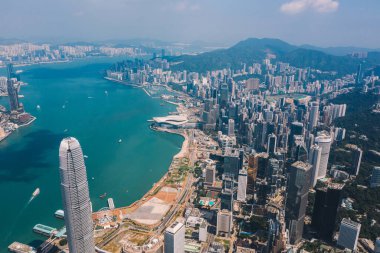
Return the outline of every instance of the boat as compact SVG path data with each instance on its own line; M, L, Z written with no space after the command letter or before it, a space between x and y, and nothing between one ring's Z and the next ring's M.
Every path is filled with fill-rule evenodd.
M62 210L57 210L54 215L56 215L54 216L60 219L64 219L64 211Z
M93 180L96 178L92 177L92 181Z
M65 129L64 132L67 132L68 130L69 129Z
M160 106L164 106L164 104L162 103L160 103Z
M108 91L105 91L105 94L108 95Z
M107 195L107 193L105 193L101 195L100 194L99 198L104 199Z
M66 106L64 105L63 104L62 109L65 109Z
M121 143L122 141L122 139L120 139L119 138L118 143Z
M33 198L39 195L40 193L40 189L39 188L35 188L37 189L33 192L32 196Z
M83 157L87 159L89 157L87 155L83 155Z
M40 110L41 106L40 108L40 105L38 105L36 106L37 110Z

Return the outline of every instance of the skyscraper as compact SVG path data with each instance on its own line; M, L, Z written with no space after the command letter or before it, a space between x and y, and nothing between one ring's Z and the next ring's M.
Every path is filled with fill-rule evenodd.
M363 152L360 148L355 145L352 145L352 174L357 176L359 173L362 157Z
M82 150L78 140L72 137L62 139L59 150L60 166L61 190L65 216L65 223L67 231L67 237L70 253L94 253L95 249L93 235L93 223L91 215L91 204L89 196L89 192L85 165Z
M302 237L306 210L308 199L308 194L310 183L311 169L311 165L300 161L297 161L291 165L288 182L287 196L286 205L286 220L287 226L289 230L289 240L290 244L297 244Z
M232 136L231 137L235 135L235 129L234 131L235 127L234 129L235 125L235 121L233 119L229 119L228 122L228 136Z
M329 185L316 189L316 193L313 211L312 220L312 225L316 230L320 238L325 239L323 240L331 241L334 233L338 209L341 200L342 190L344 185L331 183Z
M380 187L380 167L374 167L372 173L371 177L370 186L371 188Z
M15 77L13 66L12 64L8 64L7 67L7 89L10 105L10 109L11 111L15 111L19 109L18 92L16 87L15 86L17 79L13 78Z
M10 109L11 111L15 111L19 109L18 92L16 87L15 86L15 79L8 79L7 82L7 89L10 105Z
M310 131L314 129L313 128L317 126L319 114L319 103L317 102L312 102L311 105L309 120L308 130Z
M312 170L311 187L314 187L316 184L318 177L318 173L320 165L322 150L318 145L313 145L310 149L309 157L308 161L312 166Z
M277 146L277 138L275 134L271 134L268 136L267 149L267 153L271 155L272 155L276 152Z
M329 133L328 133L324 131L319 133L317 137L315 139L315 144L317 144L322 149L321 154L321 158L320 165L318 171L317 177L318 179L323 178L326 176L330 150L332 140Z
M339 235L337 244L342 247L352 250L356 250L356 249L361 227L361 224L345 218L343 218L343 219L340 226Z
M217 227L216 234L218 234L221 232L230 235L232 228L232 212L227 210L220 210L217 215Z
M240 201L246 201L247 183L247 172L245 169L241 169L243 170L240 170L238 178L238 185L237 200Z
M177 253L184 252L185 236L185 228L184 224L178 222L174 222L170 227L166 229L164 236L164 252L167 253Z

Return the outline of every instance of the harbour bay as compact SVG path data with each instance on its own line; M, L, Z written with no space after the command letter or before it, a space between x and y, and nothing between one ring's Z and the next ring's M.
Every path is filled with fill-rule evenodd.
M160 100L148 97L142 90L113 83L103 79L103 71L119 59L111 58L93 58L67 63L32 66L23 67L22 80L30 84L21 88L21 94L26 96L20 100L28 111L38 119L29 126L21 128L0 143L0 196L2 200L0 211L2 222L0 228L0 252L7 252L6 248L13 240L37 246L44 238L33 233L32 229L35 224L39 223L58 228L63 227L63 222L54 218L54 212L62 207L59 179L58 162L58 149L60 140L67 136L75 136L81 143L84 154L88 157L86 161L91 200L94 212L107 205L106 200L98 197L104 193L113 198L116 206L124 206L132 203L144 195L151 187L167 170L174 154L178 152L183 140L180 136L151 131L148 120L155 116L162 116L176 109L171 105L160 106ZM32 193L38 186L42 193L28 205L26 205ZM7 105L7 98L0 98L0 104ZM1 69L0 75L5 75L5 70Z

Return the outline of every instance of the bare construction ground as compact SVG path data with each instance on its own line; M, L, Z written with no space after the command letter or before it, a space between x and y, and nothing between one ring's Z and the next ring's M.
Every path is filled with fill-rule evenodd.
M141 224L148 225L153 225L159 222L163 216L167 213L171 206L171 204L164 201L158 198L154 197L147 201L137 209L130 215L130 219Z

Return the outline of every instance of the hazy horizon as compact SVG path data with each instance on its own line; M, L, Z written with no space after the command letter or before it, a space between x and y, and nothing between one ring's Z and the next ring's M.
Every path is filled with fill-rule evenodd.
M119 0L70 0L62 1L40 0L31 1L21 0L3 0L0 6L2 10L0 17L0 38L12 38L33 41L42 41L71 42L80 41L93 42L111 40L129 40L139 38L147 38L161 41L190 43L196 41L200 41L220 45L231 45L248 38L277 38L296 45L302 45L306 44L322 47L362 47L376 49L380 47L380 36L377 25L380 21L380 17L377 12L380 7L380 0L366 0L362 1L352 0L240 0L236 1L226 0Z

